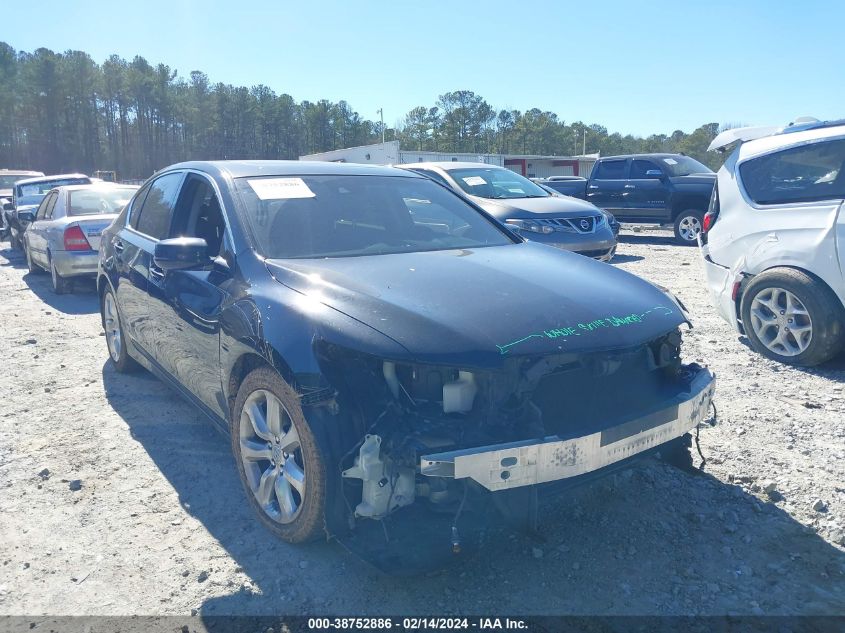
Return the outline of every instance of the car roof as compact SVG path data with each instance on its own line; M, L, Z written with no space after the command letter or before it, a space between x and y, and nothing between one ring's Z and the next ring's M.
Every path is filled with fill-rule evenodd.
M601 156L598 160L640 158L653 158L657 159L682 157L689 158L686 155L677 153L640 153L636 154L631 154L607 156Z
M5 169L0 169L0 175L15 175L30 176L35 177L44 175L43 172L28 170L21 170L7 169L3 168Z
M502 169L508 169L505 167L485 163L473 162L443 161L437 162L430 162L409 163L396 166L399 168L405 169L422 168L439 168L445 171L449 171L453 169L481 168Z
M819 141L829 138L845 137L845 124L831 126L815 126L797 130L792 130L788 133L778 133L747 141L740 144L738 159L744 159L763 154L782 148L813 141Z
M54 180L73 178L88 178L87 174L73 173L71 174L61 174L37 177L21 180L16 182L15 185L26 184L34 184L42 182L48 182Z
M192 169L205 172L215 176L228 176L234 178L270 176L334 175L358 175L409 176L408 172L403 171L390 167L371 165L318 161L262 160L232 160L230 161L193 161L174 164L161 171L168 171L180 169Z
M89 190L108 189L123 188L137 190L141 186L136 185L106 182L95 182L97 183L86 184L68 185L57 187L53 189L62 192L66 192L82 190Z

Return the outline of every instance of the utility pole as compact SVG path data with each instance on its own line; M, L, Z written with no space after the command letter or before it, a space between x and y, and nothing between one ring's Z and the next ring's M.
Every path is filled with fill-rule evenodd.
M583 132L583 138L582 155L586 155L586 134L587 132L586 127Z
M382 144L386 143L385 142L385 129L384 125L383 108L379 108L377 111L380 115L381 132L382 138Z

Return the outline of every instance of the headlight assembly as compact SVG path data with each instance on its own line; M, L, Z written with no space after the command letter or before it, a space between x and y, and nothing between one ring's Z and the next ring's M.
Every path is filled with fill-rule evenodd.
M506 219L505 223L518 229L535 233L546 234L552 233L555 229L551 226L540 221L528 219Z

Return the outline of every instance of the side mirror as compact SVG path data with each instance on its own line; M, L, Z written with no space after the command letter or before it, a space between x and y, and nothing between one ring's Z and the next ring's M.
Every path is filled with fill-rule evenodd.
M2 204L2 209L4 210L8 210L10 211L14 209L14 205L12 201L9 200L4 198L5 199L0 199L0 204Z
M662 171L658 169L651 169L646 171L646 177L651 178L662 178L664 175Z
M208 246L204 239L193 237L180 237L162 240L156 244L153 257L155 265L164 270L180 270L199 269L211 264L212 260L207 254Z
M31 223L35 221L35 212L27 210L25 211L20 211L18 214L18 221L21 222Z

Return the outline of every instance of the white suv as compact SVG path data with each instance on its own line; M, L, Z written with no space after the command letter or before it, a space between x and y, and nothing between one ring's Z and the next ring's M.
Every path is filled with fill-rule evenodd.
M746 128L725 131L715 138L709 149L723 150L738 144L717 174L717 182L699 240L709 288L718 312L739 332L745 334L755 350L777 361L806 367L821 363L838 354L845 344L845 141L845 120L830 122L801 120L784 128Z

